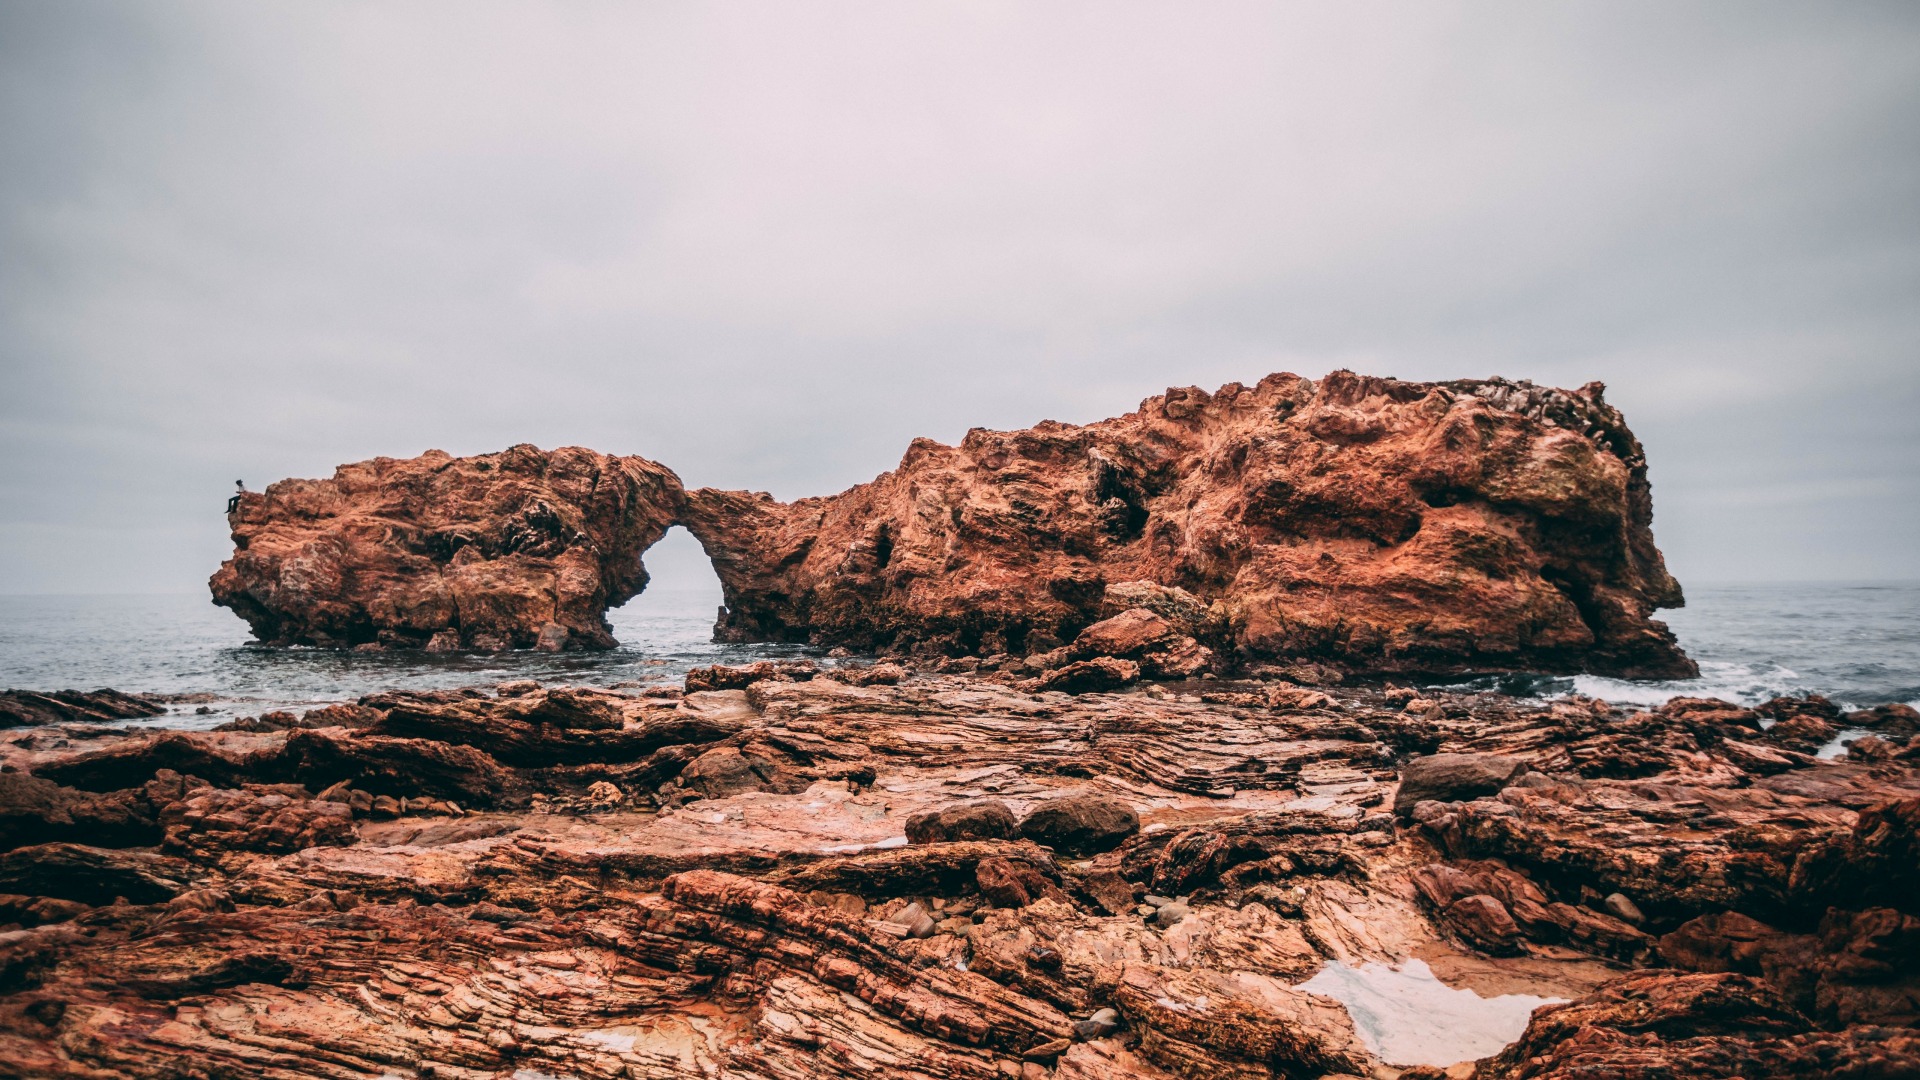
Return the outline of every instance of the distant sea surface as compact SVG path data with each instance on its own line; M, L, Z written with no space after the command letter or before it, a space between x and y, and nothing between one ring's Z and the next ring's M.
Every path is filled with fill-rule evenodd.
M172 727L208 727L236 716L278 709L299 710L382 690L446 688L532 678L543 682L603 686L679 681L691 666L817 654L800 646L714 645L709 639L718 604L717 590L652 590L609 615L622 646L607 653L448 655L413 653L370 654L252 648L243 622L199 595L0 596L0 686L35 690L112 688L134 692L203 696L147 723ZM1542 697L1577 692L1621 703L1656 704L1676 695L1715 696L1750 705L1780 694L1820 693L1852 708L1893 701L1920 704L1920 582L1694 586L1688 589L1688 607L1661 613L1702 668L1701 679L1682 681L1627 681L1597 677L1506 676L1460 684Z

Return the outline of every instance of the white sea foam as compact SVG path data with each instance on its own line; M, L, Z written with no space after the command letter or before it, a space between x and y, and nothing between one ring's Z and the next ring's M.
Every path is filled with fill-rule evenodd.
M1712 697L1750 706L1778 697L1806 693L1806 688L1797 672L1778 664L1756 665L1733 662L1703 661L1701 665L1701 677L1693 680L1626 680L1590 675L1573 676L1571 692L1613 703L1657 707L1676 697Z
M1873 732L1862 728L1849 728L1840 731L1816 752L1816 757L1831 760L1845 756L1847 745Z
M1442 1067L1494 1054L1521 1036L1535 1008L1564 999L1509 994L1485 999L1471 990L1451 988L1438 979L1422 960L1409 959L1399 969L1373 962L1356 967L1336 961L1328 963L1312 978L1297 987L1339 1000L1347 1009L1364 1044L1383 1061L1396 1066L1432 1065Z

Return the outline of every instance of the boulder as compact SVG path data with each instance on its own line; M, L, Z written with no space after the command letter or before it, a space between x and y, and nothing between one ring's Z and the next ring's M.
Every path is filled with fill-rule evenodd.
M1103 656L1137 659L1146 653L1170 645L1179 635L1165 618L1144 608L1135 608L1088 626L1075 638L1070 647L1073 655L1079 658Z
M1140 674L1140 665L1134 661L1107 657L1096 657L1089 660L1077 661L1044 673L1036 681L1036 689L1043 691L1057 691L1072 694L1103 692L1119 689L1138 681Z
M1011 809L1003 802L991 798L961 803L909 817L904 830L910 843L919 844L974 840L1008 839L1017 835L1018 823Z
M1482 753L1448 753L1411 758L1404 767L1393 805L1396 814L1409 814L1414 805L1421 801L1458 802L1495 794L1530 767L1522 758Z
M1036 806L1019 824L1019 835L1069 855L1090 855L1113 849L1140 830L1139 819L1133 809L1119 800L1104 795L1081 795L1049 800Z

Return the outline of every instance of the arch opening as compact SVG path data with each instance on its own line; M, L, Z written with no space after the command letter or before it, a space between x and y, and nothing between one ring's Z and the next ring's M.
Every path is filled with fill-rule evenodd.
M649 651L675 652L712 643L716 614L723 604L721 584L712 564L698 540L684 527L676 524L640 555L649 580L641 593L605 614L617 641Z

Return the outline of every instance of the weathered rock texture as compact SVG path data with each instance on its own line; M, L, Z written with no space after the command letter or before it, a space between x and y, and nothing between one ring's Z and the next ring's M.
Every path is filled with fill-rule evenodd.
M648 579L638 555L667 531L676 514L682 487L671 471L643 458L610 456L575 447L546 452L523 444L497 454L458 459L437 450L407 461L385 458L343 466L327 480L283 480L260 494L246 494L231 519L236 552L210 580L214 601L245 618L261 642L284 645L422 647L434 649L607 648L615 644L603 613L639 593Z
M1072 641L1054 682L1089 689L1235 669L1260 660L1309 661L1338 672L1578 671L1676 677L1696 670L1651 611L1682 602L1652 540L1650 491L1642 449L1595 384L1573 392L1498 380L1416 384L1338 372L1318 382L1277 374L1253 386L1171 390L1126 416L1079 428L1050 422L1017 432L971 431L958 448L916 439L897 470L836 496L782 504L761 493L682 489L673 473L647 460L525 446L477 458L380 459L342 468L327 481L284 481L243 500L233 522L236 553L211 580L215 599L247 618L262 642L442 648L599 648L613 643L602 613L645 586L639 555L674 523L685 524L711 555L726 602L715 636L966 655L1046 653Z
M1920 735L1886 729L1870 760L1823 761L1786 749L1773 733L1821 704L1773 702L1774 729L1727 702L1681 700L1653 712L1560 702L1216 681L1198 695L1153 687L1082 696L1035 690L1014 672L865 684L857 672L770 666L705 671L698 691L659 686L636 694L533 686L377 695L303 719L355 725L196 733L116 732L76 743L62 727L29 727L0 737L0 1074L45 1077L463 1078L630 1077L1211 1080L1328 1076L1424 1079L1920 1076L1920 770ZM1516 1043L1477 1062L1382 1060L1336 1001L1297 988L1329 962L1400 964L1417 957L1452 986L1569 999L1537 1010ZM1405 818L1388 811L1403 780L1439 771L1472 783L1419 783Z
M0 728L80 721L105 721L150 717L166 713L166 703L155 696L123 693L108 689L89 692L71 690L40 692L21 690L0 691Z
M1596 383L1572 392L1501 380L1413 383L1338 372L1319 381L1274 374L1254 386L1172 389L1128 415L1082 427L1049 422L1018 432L971 431L957 448L917 439L896 470L839 495L782 504L765 495L704 489L688 493L684 521L712 556L728 606L717 633L725 640L804 640L869 648L927 643L945 653L1029 652L1054 647L1101 617L1108 584L1146 582L1185 589L1216 610L1222 643L1244 658L1317 657L1351 670L1437 672L1523 669L1680 677L1696 670L1650 611L1682 600L1651 538L1651 494L1642 449Z

